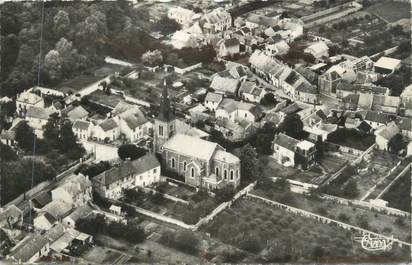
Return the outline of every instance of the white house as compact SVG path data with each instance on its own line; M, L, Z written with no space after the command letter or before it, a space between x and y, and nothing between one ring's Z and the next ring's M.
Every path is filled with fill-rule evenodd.
M50 229L53 225L57 223L58 221L57 219L47 212L42 212L36 216L33 220L33 226L37 229L46 231Z
M221 119L228 119L232 121L232 122L245 120L251 123L256 121L261 118L263 114L261 108L257 105L249 103L236 101L232 99L226 98L219 104L215 114L216 118Z
M266 93L265 89L262 87L258 86L255 82L246 81L240 86L239 91L239 96L243 99L249 102L258 103L258 105Z
M81 218L85 218L92 213L92 209L87 205L85 205L77 208L71 213L62 220L62 224L67 227L74 228L76 227L76 222Z
M127 161L119 166L110 169L93 178L93 187L95 191L105 198L116 199L121 197L125 189L133 189L137 187L145 187L160 182L160 164L156 157L152 154L148 154L134 161Z
M78 207L84 205L92 199L92 184L88 177L83 175L79 173L78 175L72 175L67 178L63 184L51 191L52 196L52 200L61 200L69 204L73 205L73 207Z
M92 138L93 137L94 137L99 141L104 141L108 140L109 141L114 141L120 137L120 128L118 124L116 122L114 118L111 118L106 120L94 127L93 134Z
M52 112L47 109L46 109L39 107L30 106L27 110L25 117L25 118L28 122L28 125L33 128L36 135L38 137L41 139L43 138L43 128L47 123L50 116L53 112Z
M229 39L224 39L220 40L217 44L218 52L218 56L221 57L230 57L236 55L240 53L240 43L238 39L236 38L231 38Z
M45 237L41 235L37 234L29 234L15 245L10 251L11 252L7 254L6 259L15 261L15 262L20 264L23 263L29 263L29 264L37 262L41 257L48 255L50 248L50 244L49 240Z
M16 103L16 110L18 114L24 116L30 107L44 108L45 104L43 98L34 93L33 93L29 91L25 91L18 95L17 94Z
M305 49L304 52L307 53L311 54L317 59L319 59L323 57L329 57L329 49L327 45L322 41L319 41L314 43Z
M223 97L221 94L210 92L208 92L205 98L204 102L204 106L208 109L212 111L216 111L220 103L223 99Z
M391 74L400 69L401 65L401 60L396 59L387 57L381 57L374 65L374 71L381 74Z
M221 32L230 28L232 23L232 19L231 15L227 11L222 8L217 8L213 10L213 11L206 14L201 18L200 23L201 26L206 32L211 33L216 33Z
M168 18L175 20L178 23L184 25L188 25L192 22L194 14L196 13L191 10L180 7L173 7L169 9L168 14Z
M280 164L288 167L292 167L295 166L295 148L299 141L282 133L281 133L277 135L276 135L273 142L273 158Z
M374 133L376 137L375 139L376 143L376 146L381 150L388 150L388 144L391 139L397 134L399 133L399 129L397 125L392 123L385 126L383 126L377 129Z
M135 113L132 111L127 111L120 114L114 118L118 122L121 134L124 134L127 139L131 142L135 142L145 136L149 135L152 128L152 123L148 121L145 117Z
M266 44L265 47L265 53L269 56L273 57L276 55L283 55L287 54L290 48L288 44L283 40L280 41L273 44Z
M92 135L93 128L93 124L91 122L82 120L77 120L73 122L72 128L73 132L76 136L78 140L83 141L87 141Z

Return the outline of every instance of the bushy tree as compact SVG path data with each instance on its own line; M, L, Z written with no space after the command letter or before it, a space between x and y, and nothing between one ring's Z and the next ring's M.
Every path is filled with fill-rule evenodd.
M118 149L118 156L123 160L128 160L126 159L134 160L139 158L145 155L146 154L146 150L137 146L133 144L123 144L125 145L121 145Z
M277 102L273 93L268 93L264 95L264 96L261 100L260 104L264 105L265 106L275 105Z
M10 146L6 145L1 142L0 143L0 161L6 162L11 161L16 161L18 157L16 153Z
M34 138L35 137L33 129L25 122L23 122L17 127L16 132L15 138L19 147L25 151L31 151L33 150L33 146Z
M143 63L147 64L151 66L155 66L160 64L163 62L163 58L162 54L160 50L154 50L152 51L148 51L142 55L141 59Z
M303 128L303 123L300 118L301 117L297 114L289 114L288 116L287 114L283 121L279 126L279 131L283 132L287 135L294 138L298 139L302 138L304 133Z
M249 144L246 144L241 150L240 158L241 164L241 171L242 181L246 181L247 182L256 180L259 176L260 171L257 157L257 153L255 149Z
M405 148L405 143L403 140L403 139L402 135L398 133L389 140L388 147L389 151L395 154L399 154L399 152Z
M44 68L48 74L50 80L55 81L55 82L61 79L62 73L62 64L59 52L56 50L50 50L46 55L44 61Z

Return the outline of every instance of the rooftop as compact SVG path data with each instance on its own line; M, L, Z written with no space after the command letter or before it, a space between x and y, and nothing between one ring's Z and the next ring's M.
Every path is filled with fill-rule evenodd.
M374 66L377 67L391 70L395 70L396 68L400 66L401 62L402 61L397 59L386 57L382 57L376 62L375 62Z
M175 134L170 140L166 142L163 148L185 155L203 160L209 160L212 156L218 146L218 143L211 142L195 137L182 134Z

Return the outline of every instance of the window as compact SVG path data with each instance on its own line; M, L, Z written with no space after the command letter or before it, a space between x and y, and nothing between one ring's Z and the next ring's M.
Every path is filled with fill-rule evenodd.
M173 157L171 160L171 167L174 168L175 168L175 160Z
M159 135L162 136L163 136L163 126L159 125Z
M153 173L156 173L157 171L157 169L153 169Z
M195 176L195 171L193 167L191 169L191 177L194 178Z
M219 168L217 167L216 166L215 171L216 176L219 176Z
M237 179L239 179L240 178L239 171L238 169L236 172Z
M224 170L224 179L227 180L227 170Z
M245 113L244 117L246 118L247 117L247 113Z
M183 171L186 171L187 164L186 161L183 163Z
M233 181L234 177L234 173L232 169L230 172L230 180Z

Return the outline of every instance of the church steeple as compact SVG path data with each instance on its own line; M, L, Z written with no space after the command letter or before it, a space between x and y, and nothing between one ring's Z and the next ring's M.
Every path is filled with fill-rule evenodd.
M161 120L168 121L172 120L174 117L174 116L171 110L170 103L168 96L168 87L170 82L169 80L165 78L163 82L163 88L161 101L160 106L160 110L158 118Z

